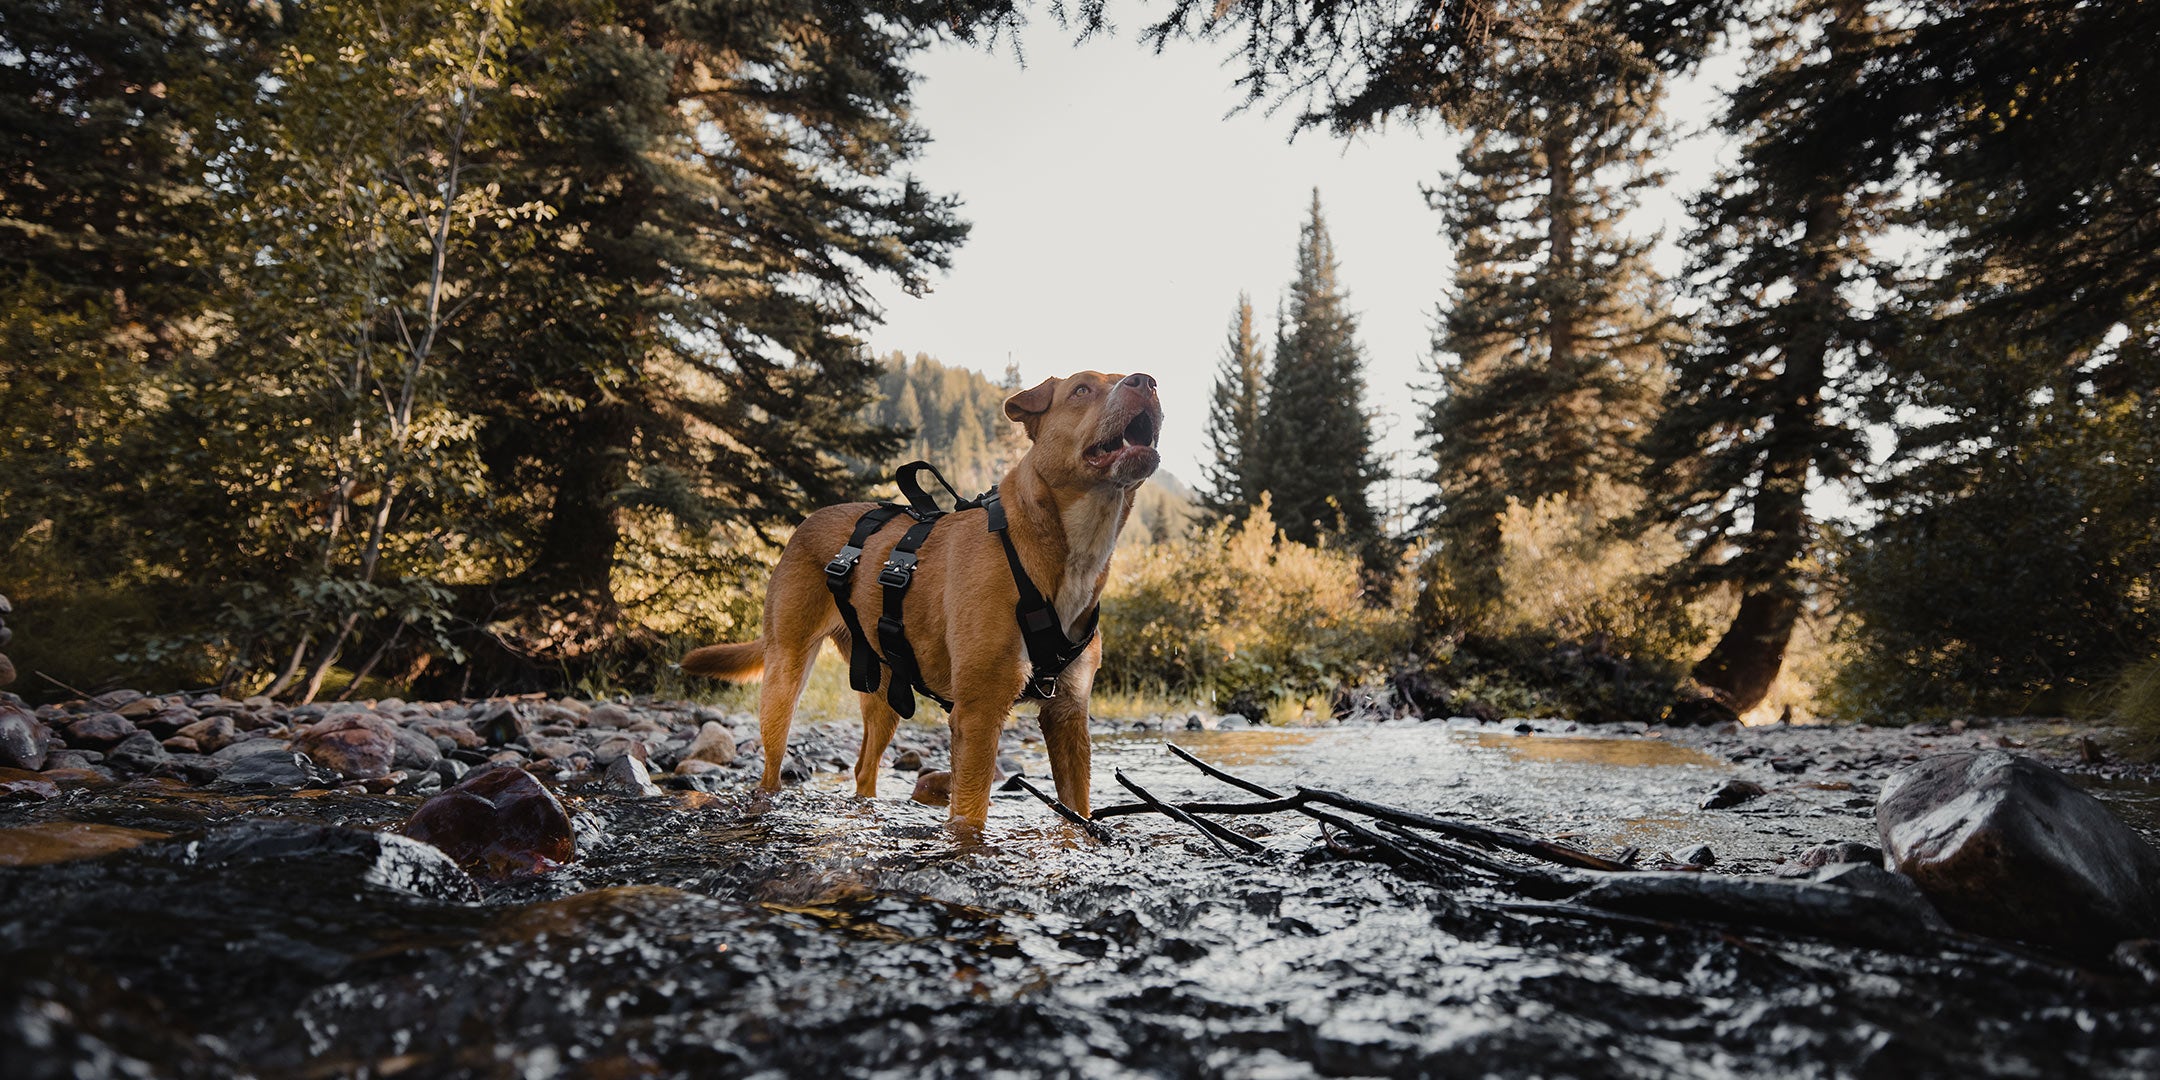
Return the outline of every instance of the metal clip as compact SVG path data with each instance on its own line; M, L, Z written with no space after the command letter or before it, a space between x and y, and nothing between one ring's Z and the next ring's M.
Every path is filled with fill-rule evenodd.
M828 564L825 570L827 576L836 580L843 579L850 575L859 562L863 553L862 549L851 544L843 547Z
M895 552L885 564L879 576L879 580L882 585L895 588L906 588L910 583L919 559L914 553L902 552Z

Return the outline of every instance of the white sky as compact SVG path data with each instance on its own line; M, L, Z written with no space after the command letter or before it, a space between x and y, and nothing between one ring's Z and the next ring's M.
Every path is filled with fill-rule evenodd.
M1079 369L1151 372L1163 386L1165 467L1189 483L1198 481L1209 392L1238 293L1251 292L1264 341L1271 339L1276 300L1292 276L1297 238L1313 188L1318 186L1368 363L1368 404L1387 451L1408 450L1429 394L1425 372L1434 307L1452 273L1452 256L1419 186L1440 184L1455 162L1455 139L1436 129L1396 129L1348 143L1316 130L1289 141L1294 109L1240 111L1225 47L1179 43L1159 56L1128 38L1104 37L1075 47L1068 32L1046 22L1024 33L1025 68L1004 48L992 52L946 47L923 56L915 117L934 140L915 171L932 190L959 194L974 231L947 274L920 300L880 282L887 320L870 338L877 352L919 352L998 376L1010 357L1029 382ZM1699 186L1714 168L1715 145L1694 138L1669 161L1677 193ZM1700 87L1681 87L1669 107L1684 129L1704 126L1714 96ZM1677 195L1646 201L1640 227L1680 233ZM1659 265L1670 273L1679 260L1668 244Z

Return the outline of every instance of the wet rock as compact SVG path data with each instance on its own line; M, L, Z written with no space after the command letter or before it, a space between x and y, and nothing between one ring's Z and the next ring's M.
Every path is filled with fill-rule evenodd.
M97 769L102 770L103 755L94 752L61 749L52 751L46 759L44 771Z
M1792 860L1780 866L1776 872L1781 877L1805 876L1824 866L1843 864L1882 865L1883 852L1873 845L1851 842L1835 842L1818 845L1808 849Z
M293 748L305 754L317 765L343 776L360 779L377 778L387 775L394 766L398 749L397 728L388 721L368 714L349 714L327 719L305 730L293 743Z
M472 727L461 721L442 719L420 721L414 725L414 730L436 741L439 750L443 749L442 743L446 741L456 748L472 749L485 745L485 741Z
M181 707L161 707L146 717L136 720L138 727L158 736L161 740L179 735L187 727L198 721L194 711Z
M2160 853L2089 795L2038 762L1996 749L1928 757L1884 784L1876 813L1888 864L1914 881L1952 923L1968 931L2021 940L2085 955L2106 955L2119 940L2160 936Z
M613 766L616 761L626 756L635 758L642 764L649 762L650 758L649 750L643 741L626 735L614 735L603 740L593 749L592 756L596 765L604 768Z
M200 754L200 746L191 738L176 735L171 737L163 739L161 743L167 751L177 753Z
M218 716L198 720L179 729L176 734L193 739L203 753L216 753L239 740L239 731L230 716Z
M618 729L628 727L633 721L633 717L629 710L622 705L609 703L594 706L582 717L588 726L598 728Z
M163 704L159 699L142 697L127 703L113 710L123 717L138 724L158 713L163 708Z
M505 704L493 706L472 721L472 728L487 745L503 746L528 733L533 725L515 706Z
M1676 853L1675 857L1678 862L1688 865L1704 867L1715 865L1716 857L1713 849L1708 844L1698 844Z
M913 801L935 807L947 807L950 803L950 793L951 775L950 771L931 771L920 774L910 797Z
M1912 883L1879 868L1847 863L1820 871L1814 878L1796 879L1685 873L1619 873L1598 875L1590 888L1574 897L1574 902L1601 909L1664 919L1698 919L1805 932L1885 946L1909 948L1948 927Z
M249 738L230 743L216 751L211 755L221 760L236 761L244 757L287 752L290 748L284 740L263 738Z
M923 757L919 751L911 748L902 751L894 757L891 767L896 770L913 772L920 771L924 765Z
M464 778L471 771L471 765L453 758L444 758L435 763L433 770L442 780L445 785L453 785Z
M164 763L170 755L154 735L145 731L136 731L109 750L106 756L106 764L113 768L124 772L147 773Z
M535 738L530 743L532 754L535 758L552 761L566 761L574 756L584 752L584 748L566 739L554 738Z
M0 779L0 803L17 802L40 802L60 797L61 790L56 783L41 777L25 777L16 779Z
M476 876L499 880L544 874L572 861L576 854L570 817L557 797L529 773L517 768L495 768L473 773L453 787L424 802L402 828L404 834L437 846Z
M607 768L603 780L603 788L609 794L630 798L643 798L658 797L664 793L653 783L643 762L633 756L626 754L616 758Z
M142 700L146 695L139 691L130 689L120 689L97 695L89 699L89 704L98 710L114 712L123 707Z
M67 723L64 729L67 743L72 748L106 751L138 731L133 723L113 712L102 712L82 717Z
M2119 943L2110 957L2118 968L2141 979L2149 985L2160 985L2160 940L2150 939L2136 939Z
M251 754L229 761L216 779L217 787L239 790L291 790L317 783L318 777L306 755L285 750L280 746L272 752Z
M0 768L20 769L36 771L45 767L50 750L50 731L31 712L11 706L0 704Z
M1704 809L1724 809L1750 801L1766 794L1766 790L1759 784L1741 779L1732 779L1724 782L1705 796L1700 805Z
M228 766L226 762L201 754L175 752L151 770L151 775L176 778L196 786L207 786L220 778Z
M433 739L409 728L399 727L393 733L396 744L393 756L393 767L408 770L429 770L443 755Z
M5 687L13 684L18 678L17 671L12 661L4 654L0 654L0 687Z
M0 866L36 866L91 858L134 847L148 840L164 839L168 834L101 824L64 821L39 823L22 827L0 830Z
M470 902L480 898L473 881L446 853L427 843L394 833L306 824L291 821L257 820L221 828L192 843L179 846L174 858L187 865L228 868L258 864L291 864L299 872L315 878L325 874L348 875L366 884L437 901Z
M735 738L731 729L716 721L707 721L700 728L696 737L682 755L682 760L698 760L720 765L730 765L736 758Z

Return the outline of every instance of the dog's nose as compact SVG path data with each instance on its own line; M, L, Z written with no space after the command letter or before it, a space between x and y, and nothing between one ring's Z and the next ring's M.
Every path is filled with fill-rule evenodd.
M1133 373L1123 379L1121 385L1144 389L1151 389L1157 386L1156 380L1150 375L1143 373Z

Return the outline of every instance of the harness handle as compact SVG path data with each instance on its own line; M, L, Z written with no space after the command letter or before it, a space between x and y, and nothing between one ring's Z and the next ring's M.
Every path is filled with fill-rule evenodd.
M956 510L972 508L973 504L963 499L944 476L928 461L916 461L900 466L896 471L896 483L909 504L911 515L920 520L948 512L939 506L935 497L925 491L919 479L920 473L927 471L953 499Z

